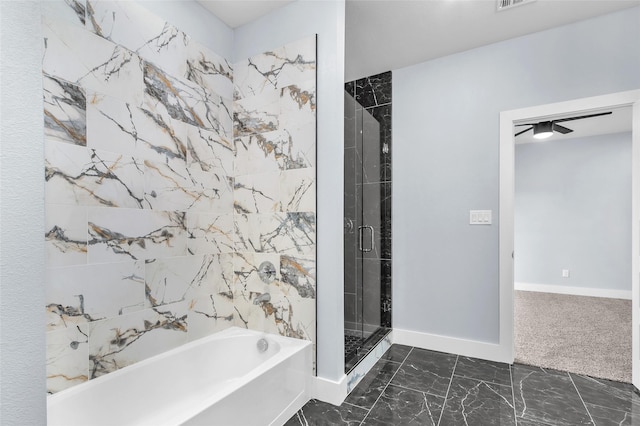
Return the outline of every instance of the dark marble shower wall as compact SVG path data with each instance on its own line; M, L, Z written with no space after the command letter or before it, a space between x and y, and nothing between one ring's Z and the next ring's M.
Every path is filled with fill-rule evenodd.
M391 118L392 75L390 71L354 81L345 84L345 288L345 329L359 329L364 324L391 327L391 312L382 310L382 302L391 298L391 157L392 153ZM361 224L374 226L376 238L375 249L364 254L358 248L358 228ZM365 284L364 289L365 297L380 297L379 303L363 302L362 280ZM372 288L379 283L380 288ZM360 129L364 137L359 136Z

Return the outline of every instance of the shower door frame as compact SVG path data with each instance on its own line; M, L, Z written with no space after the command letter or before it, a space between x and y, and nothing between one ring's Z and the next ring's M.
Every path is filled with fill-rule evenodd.
M367 216L381 216L384 212L383 204L386 200L381 193L390 182L380 179L371 181L365 178L366 170L365 160L374 152L373 158L383 147L384 140L380 137L373 145L364 143L368 133L366 123L367 114L378 126L382 125L375 116L357 101L350 93L346 92L355 101L355 138L354 155L355 191L355 220L353 224L356 235L355 246L356 255L355 259L357 272L355 277L356 295L356 308L354 324L362 340L362 344L348 363L345 358L345 372L355 367L373 346L371 339L381 340L380 335L386 335L391 328L382 324L387 322L385 315L390 309L390 303L387 303L389 309L385 312L385 301L391 296L385 292L382 271L377 282L372 284L380 286L372 295L366 291L365 282L370 283L374 280L365 281L365 269L374 266L376 270L381 271L383 262L382 241L385 224L381 218L378 222L367 220ZM379 206L375 212L366 214L366 200L371 200L366 195L366 186L377 194L377 198L372 204ZM382 161L374 169L382 174ZM368 299L373 302L366 310L364 301ZM374 252L378 256L370 257L369 252ZM378 127L377 132L380 136L380 127Z

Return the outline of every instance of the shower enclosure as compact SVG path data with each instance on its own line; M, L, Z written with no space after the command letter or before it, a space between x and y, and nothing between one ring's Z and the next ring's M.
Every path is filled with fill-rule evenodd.
M348 373L391 329L391 71L345 84L345 102L344 227L344 249L345 363L345 369Z

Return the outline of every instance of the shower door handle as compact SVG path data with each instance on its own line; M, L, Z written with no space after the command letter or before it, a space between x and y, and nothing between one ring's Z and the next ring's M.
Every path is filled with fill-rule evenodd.
M359 250L362 252L371 252L374 248L374 228L371 226L360 226L358 227L359 235ZM363 243L364 237L364 229L368 229L370 232L370 247L366 249L364 247L364 241Z

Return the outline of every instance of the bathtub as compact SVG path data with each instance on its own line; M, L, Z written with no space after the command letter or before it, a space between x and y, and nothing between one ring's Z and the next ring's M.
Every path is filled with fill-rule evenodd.
M307 388L312 366L312 342L282 337L234 327L225 330L52 395L47 398L47 417L49 426L200 425L206 426L221 425L281 425L307 401ZM269 347L261 353L258 348L261 338L266 338Z

